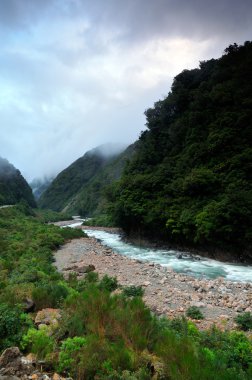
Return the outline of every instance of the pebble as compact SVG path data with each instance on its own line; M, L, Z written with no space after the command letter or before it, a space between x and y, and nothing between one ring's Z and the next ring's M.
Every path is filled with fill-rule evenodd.
M144 289L144 300L151 310L158 314L181 315L189 306L194 305L201 308L206 319L197 323L199 327L206 328L219 321L223 315L228 322L227 328L234 328L234 317L240 312L252 310L252 284L227 281L223 278L218 278L213 280L199 279L174 272L171 268L140 260L133 260L116 253L102 245L93 238L82 238L77 240L72 240L55 252L55 264L60 272L64 268L76 265L87 265L91 264L95 266L96 270L101 277L106 274L113 277L117 275L119 283L123 285L131 284L137 286L142 285Z

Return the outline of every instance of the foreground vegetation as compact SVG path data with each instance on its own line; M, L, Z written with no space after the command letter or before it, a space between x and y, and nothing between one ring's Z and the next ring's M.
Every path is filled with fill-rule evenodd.
M73 274L67 281L54 269L52 252L68 238L83 236L81 230L63 229L42 223L31 209L18 207L0 210L0 248L1 252L0 267L0 351L17 344L25 352L32 352L45 361L47 367L77 379L145 380L154 378L159 379L184 380L206 379L247 380L252 378L252 340L239 331L222 332L214 327L208 331L199 332L192 322L182 319L168 320L164 318L160 319L154 316L142 301L142 289L130 287L123 290L115 290L118 286L116 279L105 277L99 281L97 274L91 271L83 280L79 282ZM38 329L34 323L34 317L37 311L48 307L61 309L61 318L58 323ZM29 313L26 307L28 299L35 301L34 310Z

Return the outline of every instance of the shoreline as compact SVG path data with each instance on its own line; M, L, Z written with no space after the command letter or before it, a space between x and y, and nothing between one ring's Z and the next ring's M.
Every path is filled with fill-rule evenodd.
M126 235L122 229L117 227L88 226L84 225L79 226L74 228L95 230L99 230L114 233L118 233L122 235L122 240L127 243L131 243L137 245L138 247L158 249L173 250L181 251L181 253L185 253L193 257L199 257L211 259L219 261L223 263L227 263L247 265L252 265L252 258L248 257L242 259L238 257L238 254L232 253L211 247L207 247L203 249L176 244L170 244L167 242L159 240L155 240L153 241L145 237L138 237L130 235ZM64 226L77 223L76 220L72 220L68 221L64 221L54 222L53 224L60 226Z
M195 321L198 327L202 329L209 328L212 324L216 324L220 328L224 329L226 328L231 329L235 327L234 318L238 313L246 311L252 311L252 283L246 283L232 282L222 278L218 278L213 280L199 279L186 275L177 273L170 269L157 264L129 258L120 254L115 253L109 248L103 245L95 238L84 238L72 240L55 252L55 264L58 270L67 278L71 272L77 273L79 279L84 278L85 274L81 273L83 268L89 265L93 265L100 277L107 275L113 277L117 277L118 283L123 286L127 286L134 285L143 287L144 291L143 299L147 306L157 315L162 315L172 318L185 315L186 310L190 306L198 306L206 317L200 321Z

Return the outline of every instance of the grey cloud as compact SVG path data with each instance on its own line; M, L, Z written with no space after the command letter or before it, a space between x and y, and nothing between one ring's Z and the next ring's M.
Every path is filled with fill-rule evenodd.
M2 152L28 179L45 175L54 175L91 148L109 141L131 143L137 138L145 123L143 111L169 91L173 75L184 68L196 67L197 61L219 56L228 44L235 42L241 43L252 36L252 4L250 0L216 0L210 1L194 0L30 0L2 0L0 4L0 35L1 41L0 64L0 118L1 122L0 137ZM180 55L183 43L173 47L162 45L158 53L159 42L176 39L189 40L189 58ZM147 83L153 74L153 82Z

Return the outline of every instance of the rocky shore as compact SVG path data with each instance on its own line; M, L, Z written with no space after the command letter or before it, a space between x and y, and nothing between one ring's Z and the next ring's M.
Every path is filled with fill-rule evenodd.
M130 259L114 252L101 244L95 238L82 238L77 240L73 240L65 245L55 253L55 264L58 269L66 277L72 272L77 272L78 278L82 279L89 265L91 270L95 269L100 277L106 274L113 277L117 277L119 284L126 286L132 285L144 287L144 300L151 310L158 315L165 315L169 317L183 316L189 306L196 306L200 308L205 317L203 320L195 321L200 328L208 328L214 323L221 328L231 328L235 327L234 318L238 313L246 311L252 311L252 284L226 281L222 277L214 280L198 279L185 275L176 273L171 269L153 263Z

